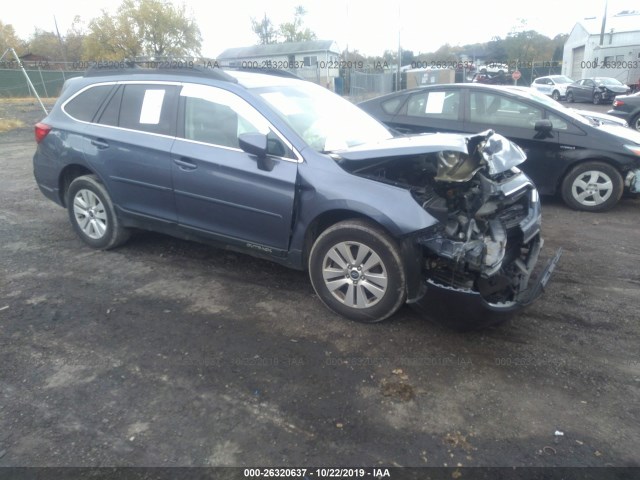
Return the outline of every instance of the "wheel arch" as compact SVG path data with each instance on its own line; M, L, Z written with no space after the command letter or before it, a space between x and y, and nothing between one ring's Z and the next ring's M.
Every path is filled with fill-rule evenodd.
M395 243L399 250L406 280L407 299L413 299L419 297L421 290L421 275L422 251L414 242L411 235L400 238L378 221L362 212L344 209L336 209L322 212L310 223L305 232L302 256L302 269L307 272L310 253L316 239L327 229L339 222L352 219L357 219L367 221L387 234Z
M59 193L61 204L66 207L66 198L68 189L73 180L81 176L88 175L98 175L93 171L84 165L76 164L68 164L61 172L58 181Z
M605 163L616 170L624 177L623 172L620 168L612 159L605 157L593 155L589 155L582 158L577 159L567 165L562 172L558 177L555 187L554 194L561 192L562 185L565 179L570 172L575 168L582 164L590 162L598 162Z
M395 236L383 225L371 217L361 212L345 209L333 209L321 213L313 219L305 230L302 257L302 262L304 270L308 270L309 255L312 247L316 239L327 229L339 222L352 219L364 220L381 229L392 238Z

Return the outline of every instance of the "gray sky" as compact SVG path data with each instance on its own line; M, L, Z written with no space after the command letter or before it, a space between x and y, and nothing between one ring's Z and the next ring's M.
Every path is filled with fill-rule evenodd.
M402 47L416 53L433 51L443 44L459 45L488 41L495 36L505 37L522 19L526 20L526 27L551 37L559 33L569 33L577 21L589 16L602 16L605 0L514 0L498 3L485 0L466 0L435 2L423 0L385 0L379 3L363 0L282 0L267 2L256 0L234 0L221 4L208 0L189 0L184 2L198 23L203 37L202 55L215 58L224 48L254 45L257 39L251 30L251 17L261 18L266 13L275 25L292 19L294 7L300 3L308 10L304 23L322 39L336 40L340 49L348 48L369 55L380 55L386 49L397 49L399 36ZM0 20L13 25L21 38L26 38L37 28L54 31L53 15L55 14L62 35L67 30L76 14L86 21L100 14L101 10L113 11L118 4L118 0L66 0L55 2L48 0L11 1L7 0L0 14ZM625 9L638 9L637 0L609 0L608 14L612 14Z

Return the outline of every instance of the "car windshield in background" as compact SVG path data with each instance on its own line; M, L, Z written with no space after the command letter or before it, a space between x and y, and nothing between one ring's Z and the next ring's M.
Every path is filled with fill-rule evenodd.
M601 85L617 85L615 86L623 85L621 82L614 78L608 78L604 77L606 78L596 78L594 79L596 83L596 84Z
M588 119L578 113L547 96L532 89L513 87L506 87L512 91L516 91L517 94L529 99L543 104L548 107L552 107L556 109L561 109L563 113L570 116L575 120L581 123L589 125L595 125L598 123Z
M258 88L253 90L272 107L307 144L317 151L322 152L341 150L365 143L381 141L392 137L390 131L377 121L354 105L331 92L314 84L298 82L294 85L283 85L271 87Z
M569 84L574 83L574 80L566 76L553 76L553 81L557 84Z

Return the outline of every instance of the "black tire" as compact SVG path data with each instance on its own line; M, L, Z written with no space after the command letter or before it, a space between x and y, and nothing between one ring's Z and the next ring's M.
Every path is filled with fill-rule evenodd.
M572 103L574 102L574 98L573 93L572 91L568 91L566 95L566 99L568 103Z
M599 105L601 102L602 104L602 94L598 92L595 92L593 95L593 104L595 105Z
M406 278L398 247L392 238L379 228L365 221L355 219L340 222L330 227L320 234L312 247L309 258L309 275L313 286L318 296L327 307L336 313L352 320L368 323L379 322L393 315L403 304L406 298ZM333 289L329 288L328 283L332 283Z
M629 126L637 131L640 131L640 114L638 114L629 122Z
M111 199L103 184L100 183L95 175L85 175L77 178L71 182L66 195L66 203L70 221L77 234L85 243L93 248L103 250L113 249L127 241L130 235L130 231L123 227L115 212Z
M621 174L613 167L607 163L596 161L592 161L579 164L567 173L562 183L561 190L562 197L566 204L574 209L592 212L600 212L608 210L617 204L622 195L624 187Z
M551 97L552 97L552 99L556 101L560 101L560 93L556 90L554 90Z

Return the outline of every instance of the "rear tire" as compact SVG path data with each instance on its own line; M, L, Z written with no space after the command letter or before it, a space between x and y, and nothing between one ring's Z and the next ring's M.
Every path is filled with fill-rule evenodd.
M568 91L566 95L566 99L568 103L573 103L574 101L574 96L572 92L570 91Z
M574 209L591 212L600 212L608 210L617 204L622 195L624 186L621 174L612 166L603 162L593 161L579 164L567 173L562 183L561 190L562 197L566 204Z
M368 323L379 322L393 315L403 304L406 298L406 284L405 273L397 245L391 237L378 227L368 222L354 219L340 222L328 228L317 238L311 250L308 267L311 282L318 296L327 307L336 313L352 320Z
M554 90L552 94L552 99L556 101L559 101L560 99L560 93L556 90Z
M106 250L115 248L128 240L131 232L123 227L116 215L111 199L103 184L99 182L95 175L85 175L72 180L67 192L66 203L70 221L74 229L83 242L95 249Z
M633 129L637 131L640 131L640 114L638 114L630 121L629 126Z

